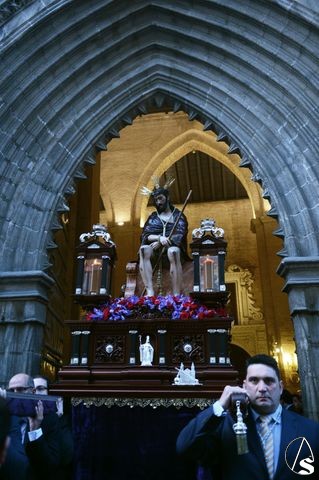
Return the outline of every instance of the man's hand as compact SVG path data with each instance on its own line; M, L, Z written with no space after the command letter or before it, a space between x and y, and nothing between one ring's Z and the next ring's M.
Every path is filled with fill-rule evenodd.
M41 400L39 400L36 407L35 408L36 415L33 417L28 417L29 423L30 431L36 430L40 428L44 417L43 412L43 404Z
M158 250L156 249L160 248L161 245L159 241L155 241L156 242L152 242L150 245L153 250Z
M160 246L164 246L167 247L171 245L171 243L168 237L164 236L151 234L151 235L148 236L148 240L150 243L151 248L154 250L158 249Z
M168 237L162 236L158 236L158 239L150 244L151 248L154 250L155 250L161 247L168 247L172 244L171 243Z
M167 238L169 237L161 236L160 235L159 240L160 244L163 246L169 246L170 244L170 240Z
M148 236L148 241L150 246L153 250L157 250L161 245L159 239L160 239L160 235L158 235L152 234Z
M243 388L238 386L232 387L234 386L226 386L224 389L222 394L219 400L220 405L222 406L224 410L228 410L230 408L231 404L231 398L232 394L237 393L241 393L246 395L247 397L247 404L249 400L247 393L247 391Z

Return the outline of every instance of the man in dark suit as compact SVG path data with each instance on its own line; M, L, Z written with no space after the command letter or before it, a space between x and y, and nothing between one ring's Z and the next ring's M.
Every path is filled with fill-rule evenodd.
M41 480L45 478L47 480L56 480L61 457L59 441L59 430L55 412L43 415L43 405L40 399L35 408L34 416L28 417L24 417L16 415L11 415L10 430L10 445L7 453L7 457L0 471L0 478L4 480ZM23 373L19 373L9 380L8 390L17 393L32 393L34 389L34 385L32 377Z
M10 440L9 434L10 422L10 415L5 400L2 398L0 398L0 468L4 462L9 444Z
M181 432L177 440L177 451L188 460L192 458L208 469L214 480L238 480L242 478L246 480L294 480L299 475L311 475L310 478L318 478L319 472L319 424L313 421L282 408L280 398L283 388L277 363L273 358L266 355L256 355L248 360L246 376L242 387L226 386L219 400L195 417ZM235 434L233 427L235 420L230 412L232 394L244 393L249 402L248 415L246 419L247 431L248 453L238 454Z
M74 444L73 439L70 419L68 415L63 413L63 400L61 397L57 403L56 420L59 426L59 442L61 453L61 463L59 468L57 477L60 480L70 480L73 475ZM38 375L33 378L35 393L41 395L49 395L49 380L45 377L41 375Z

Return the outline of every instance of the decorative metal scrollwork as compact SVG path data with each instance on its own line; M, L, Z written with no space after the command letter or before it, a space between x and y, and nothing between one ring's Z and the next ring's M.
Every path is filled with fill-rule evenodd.
M195 362L196 364L205 362L204 347L204 337L201 333L197 335L187 336L174 336L173 341L172 362L179 364L182 362L188 361Z
M201 226L198 228L193 230L192 233L192 239L201 238L207 233L209 233L214 237L219 238L223 238L224 236L224 231L222 228L218 227L215 226L215 220L211 218L208 218L201 220Z
M109 335L107 336L99 337L97 338L95 354L95 362L100 363L123 363L125 356L124 352L125 352L124 346L125 344L123 335Z
M109 408L114 407L129 407L131 408L140 407L144 408L149 407L155 409L159 407L167 408L172 407L179 409L183 407L192 408L196 407L202 410L211 405L215 400L203 398L107 398L103 397L103 398L92 397L84 398L75 397L71 399L72 405L76 407L82 404L88 408L95 406L97 407L104 406Z
M85 242L93 238L96 238L101 237L107 243L115 245L113 241L112 242L111 237L107 230L107 227L103 225L98 224L94 224L96 225L93 225L93 230L94 231L81 234L79 238L80 238L81 243Z

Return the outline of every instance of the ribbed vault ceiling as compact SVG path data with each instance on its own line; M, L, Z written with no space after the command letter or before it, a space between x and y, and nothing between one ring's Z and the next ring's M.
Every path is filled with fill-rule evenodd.
M164 185L167 180L171 177L175 179L170 188L170 198L173 204L183 204L190 189L192 190L192 194L189 203L197 203L239 199L248 198L247 192L233 173L222 164L201 151L193 151L183 157L171 167L167 170L161 179L160 184ZM149 204L153 204L151 199Z

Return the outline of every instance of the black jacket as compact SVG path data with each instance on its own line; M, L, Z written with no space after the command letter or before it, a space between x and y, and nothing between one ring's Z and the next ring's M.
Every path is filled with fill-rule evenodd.
M24 445L21 441L21 427L20 423L21 417L11 415L11 425L10 434L11 440L7 455L6 460L0 471L0 476L1 480L55 480L59 478L58 473L61 466L62 458L61 442L60 439L61 432L58 421L58 417L54 412L44 416L41 426L43 434L40 438L34 441L30 442L28 438L28 433L26 430Z

